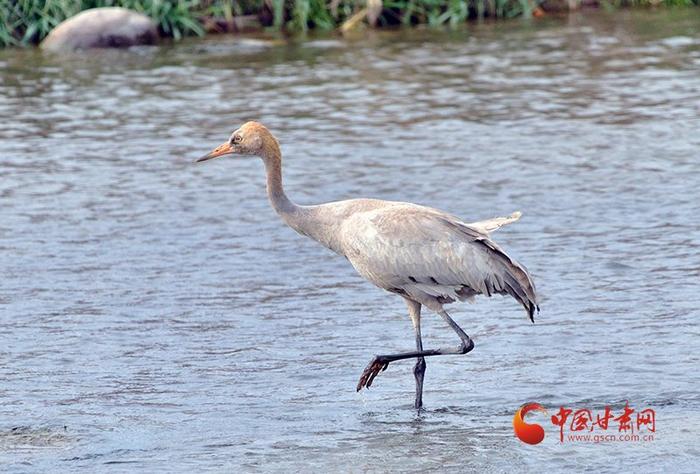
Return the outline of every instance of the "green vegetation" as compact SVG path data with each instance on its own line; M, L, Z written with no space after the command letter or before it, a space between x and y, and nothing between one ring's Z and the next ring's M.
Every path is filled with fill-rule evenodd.
M163 34L177 39L185 35L203 35L210 25L233 25L235 17L250 15L257 16L261 26L287 29L291 31L304 31L309 28L332 29L349 19L355 23L366 18L375 19L377 25L407 25L423 23L435 26L444 25L454 26L472 18L509 18L522 15L527 16L537 13L543 0L176 0L0 0L0 47L11 45L25 45L39 42L60 22L85 9L106 6L120 6L144 13L157 22ZM613 6L700 5L700 0L601 0L601 4L608 7Z
M24 45L40 41L59 23L83 10L91 8L109 6L120 6L144 13L155 20L164 34L178 38L184 35L193 34L201 35L205 33L200 19L211 9L223 10L224 1L176 0L8 0L0 0L0 46L13 45Z

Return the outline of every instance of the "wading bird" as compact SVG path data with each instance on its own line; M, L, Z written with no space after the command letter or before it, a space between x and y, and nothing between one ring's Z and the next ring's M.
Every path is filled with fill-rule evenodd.
M266 169L268 198L273 208L287 224L299 233L309 237L348 259L359 274L380 288L399 295L405 300L415 331L416 351L375 356L363 372L357 386L357 391L371 386L376 376L392 362L404 359L417 359L414 369L416 386L415 407L421 409L424 374L426 365L424 357L451 354L466 354L474 348L474 342L443 308L444 304L471 299L476 295L508 294L525 307L530 320L534 322L534 311L539 311L535 286L526 268L507 255L489 236L490 232L519 218L521 213L474 223L465 223L456 217L435 209L414 204L370 199L353 199L311 206L298 206L286 196L282 183L282 158L278 140L259 122L247 122L232 134L229 140L196 161L200 162L227 155L260 156ZM458 334L461 344L453 348L423 350L421 334L421 306L436 312Z

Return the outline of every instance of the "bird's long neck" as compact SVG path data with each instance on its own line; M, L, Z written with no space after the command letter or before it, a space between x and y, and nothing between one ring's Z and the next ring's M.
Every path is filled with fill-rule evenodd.
M339 220L324 214L318 206L300 206L291 201L287 196L282 186L282 162L279 147L275 146L271 152L263 155L267 176L267 191L269 200L272 206L284 221L288 225L299 233L308 237L335 251L340 253L340 245L337 239L337 232L335 228L340 224Z
M302 208L290 200L285 193L282 182L282 164L281 155L277 146L276 149L271 151L263 156L263 161L266 169L267 181L267 192L269 200L273 208L282 218L287 224L298 230L296 226L301 224L298 220L302 217L300 212Z

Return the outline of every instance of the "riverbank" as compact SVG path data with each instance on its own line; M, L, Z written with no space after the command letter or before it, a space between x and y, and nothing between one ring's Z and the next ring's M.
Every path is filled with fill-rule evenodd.
M37 44L62 21L86 9L107 6L119 6L143 13L152 18L158 25L162 35L176 39L186 36L218 32L238 32L270 28L292 32L301 32L311 29L329 30L339 28L343 31L369 26L374 27L425 24L433 26L454 26L467 21L488 18L500 19L537 16L587 8L658 7L699 6L700 0L437 0L370 0L357 2L338 0L246 0L234 2L230 0L18 0L0 5L0 47Z

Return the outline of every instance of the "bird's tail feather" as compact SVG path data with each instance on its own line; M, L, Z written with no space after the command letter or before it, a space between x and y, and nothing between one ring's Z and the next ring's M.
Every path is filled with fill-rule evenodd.
M496 261L502 266L501 271L497 273L503 277L503 281L499 283L501 288L494 288L494 292L509 294L521 304L527 312L529 318L534 324L534 315L535 311L539 312L539 308L535 286L533 281L529 273L525 267L507 255L499 246L489 239L480 239L476 241L482 245L494 256Z

